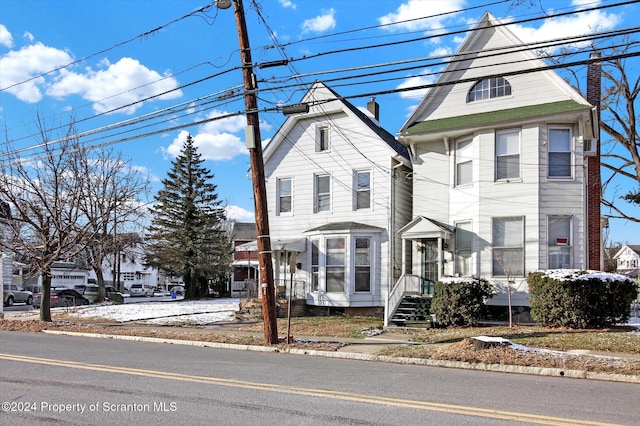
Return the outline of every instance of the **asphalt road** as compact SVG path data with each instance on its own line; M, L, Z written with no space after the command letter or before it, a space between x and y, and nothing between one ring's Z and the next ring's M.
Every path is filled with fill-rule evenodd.
M549 377L516 375L326 358L278 353L222 349L81 337L11 332L0 332L0 400L2 407L0 423L13 425L62 424L244 425L430 425L569 424L637 424L640 417L640 386L632 384Z

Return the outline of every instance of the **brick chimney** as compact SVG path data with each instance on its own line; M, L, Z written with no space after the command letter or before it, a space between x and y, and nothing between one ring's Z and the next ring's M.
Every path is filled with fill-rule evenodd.
M586 157L587 163L587 210L586 214L587 226L587 268L594 270L603 270L602 256L603 246L602 247L601 212L601 203L602 189L600 169L600 129L595 129L596 147L596 153L594 156ZM595 52L590 55L590 59L596 60L588 64L587 73L587 101L596 108L599 124L600 120L601 85L601 79L602 67L601 62L597 60L600 56L599 52Z
M379 121L379 104L376 102L375 97L371 97L370 101L367 104L367 109L374 117L376 121Z

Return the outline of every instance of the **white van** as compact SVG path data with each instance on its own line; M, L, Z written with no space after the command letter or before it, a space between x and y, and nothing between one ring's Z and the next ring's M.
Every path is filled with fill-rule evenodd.
M152 286L148 284L132 284L129 289L129 293L131 297L140 296L152 296L154 295L155 287Z

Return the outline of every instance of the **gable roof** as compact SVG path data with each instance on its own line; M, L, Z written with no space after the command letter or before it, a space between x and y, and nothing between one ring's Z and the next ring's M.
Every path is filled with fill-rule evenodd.
M427 217L422 216L418 216L399 230L397 232L403 239L426 238L445 238L455 232L455 227Z
M617 259L619 257L626 251L630 250L640 257L640 245L631 245L627 244L622 246L613 257L613 259Z
M317 80L306 93L303 97L300 103L302 104L306 103L310 104L310 109L309 113L290 115L274 135L270 142L266 145L263 156L266 162L270 156L282 142L293 127L299 120L317 116L324 116L328 113L323 109L323 105L331 104L332 110L341 109L346 113L363 124L388 146L394 155L401 157L408 163L410 158L408 150L404 145L397 141L396 137L384 129L373 119L334 91L325 84ZM335 107L337 102L338 108Z
M470 126L474 123L484 123L485 118L498 123L505 113L516 118L527 112L527 107L536 114L545 115L545 109L557 114L557 108L562 106L570 108L559 112L580 111L592 107L583 97L554 71L546 68L547 64L529 48L522 48L525 44L520 40L502 23L489 12L486 12L473 31L469 33L457 51L454 60L450 61L440 74L433 88L429 90L399 131L401 135L408 135L420 132L437 131L461 126L466 121ZM470 88L477 82L490 76L509 75L516 75L533 72L547 84L554 87L556 98L551 101L541 96L520 96L517 102L505 103L500 111L493 111L493 116L486 113L461 115L459 108L441 108L442 99L452 95L452 87L457 86L455 96L466 96L466 91L457 90L466 87ZM506 58L504 62L491 57L500 52L500 58ZM427 125L430 120L448 120Z

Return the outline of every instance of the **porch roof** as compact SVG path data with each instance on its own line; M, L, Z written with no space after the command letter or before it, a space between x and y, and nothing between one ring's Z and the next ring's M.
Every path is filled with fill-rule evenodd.
M299 239L287 239L271 238L271 247L273 251L283 251L302 252L306 251L306 239L303 238ZM257 240L256 240L236 246L235 249L239 251L258 251Z
M336 222L330 223L314 228L305 231L305 233L319 233L326 232L349 231L359 230L376 231L381 231L384 229L379 227L356 222L346 221L348 222Z
M445 239L455 232L455 227L424 216L418 216L398 231L396 232L404 239L440 238Z

